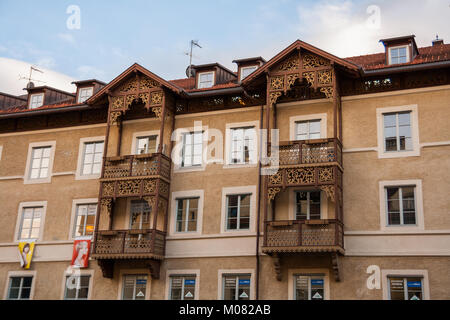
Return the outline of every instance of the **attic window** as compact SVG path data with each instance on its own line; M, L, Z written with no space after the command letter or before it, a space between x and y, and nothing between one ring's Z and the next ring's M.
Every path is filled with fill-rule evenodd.
M32 94L30 97L29 108L32 109L40 107L43 105L43 101L44 95L43 93L38 93L40 94Z
M93 95L93 87L84 87L86 88L81 88L79 89L78 98L78 103L82 103L86 101L88 99Z
M389 48L389 64L400 64L409 62L409 53L408 46L404 45L406 46L393 47Z
M242 67L241 70L240 79L241 81L256 70L259 67L255 65L253 66Z
M198 74L198 86L197 86L199 89L204 88L209 88L213 86L214 84L214 73L212 70L211 72L207 72L201 73Z

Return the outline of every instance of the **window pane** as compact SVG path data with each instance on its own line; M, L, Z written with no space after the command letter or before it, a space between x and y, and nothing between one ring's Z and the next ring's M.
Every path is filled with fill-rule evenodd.
M226 276L223 278L224 294L223 299L226 300L236 300L236 292L237 278L234 276Z
M309 278L305 276L299 276L295 277L295 296L296 300L307 300L309 299L308 294L308 282Z
M404 279L402 278L389 278L390 296L391 300L403 300L405 299L404 290Z
M408 300L422 300L422 278L407 278L406 280L407 284Z

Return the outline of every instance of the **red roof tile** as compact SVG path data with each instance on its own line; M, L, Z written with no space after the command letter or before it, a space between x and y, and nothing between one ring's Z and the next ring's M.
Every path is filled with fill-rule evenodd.
M397 65L394 67L406 65L415 65L419 64L435 62L446 61L450 60L450 44L443 44L432 46L419 48L419 55L412 61L408 63ZM393 67L395 66L390 65L386 65L385 60L385 53L378 53L376 54L372 54L360 56L346 58L344 59L356 64L360 66L366 70L373 70Z
M78 103L74 103L72 99L71 101L67 101L60 103L52 104L48 105L44 105L40 107L31 109L27 108L27 105L24 105L8 109L2 110L0 110L0 114L6 114L22 112L30 112L40 110L51 109L64 108L64 107L81 105L83 105Z

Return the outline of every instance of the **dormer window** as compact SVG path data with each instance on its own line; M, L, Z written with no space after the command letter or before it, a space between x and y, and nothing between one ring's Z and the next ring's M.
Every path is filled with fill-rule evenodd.
M214 84L214 71L210 71L212 72L207 72L199 73L198 76L198 89L205 88L209 88L213 86Z
M244 67L241 68L240 77L240 79L241 81L256 70L259 67L255 65L254 66L250 66Z
M38 94L32 94L30 97L29 108L32 109L40 107L43 105L44 95L44 93L40 93Z
M78 100L77 98L78 103L83 103L93 95L93 87L87 87L83 88L80 88L79 91L78 96Z
M389 48L389 54L390 60L389 58L390 63L388 64L400 64L409 62L409 53L408 46L401 46L397 47L393 47Z

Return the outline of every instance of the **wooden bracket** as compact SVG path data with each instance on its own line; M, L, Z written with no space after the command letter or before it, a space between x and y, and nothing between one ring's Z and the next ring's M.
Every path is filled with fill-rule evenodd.
M274 268L276 274L276 278L279 282L280 281L282 280L281 267L280 258L277 253L272 256Z
M338 256L338 253L333 253L331 257L332 267L335 279L336 282L340 282L340 264Z
M149 268L152 279L159 279L160 277L160 261L158 260L150 260L146 261L146 263L147 268Z
M113 279L114 265L114 260L105 260L101 259L97 261L100 268L101 268L104 279L105 278Z

